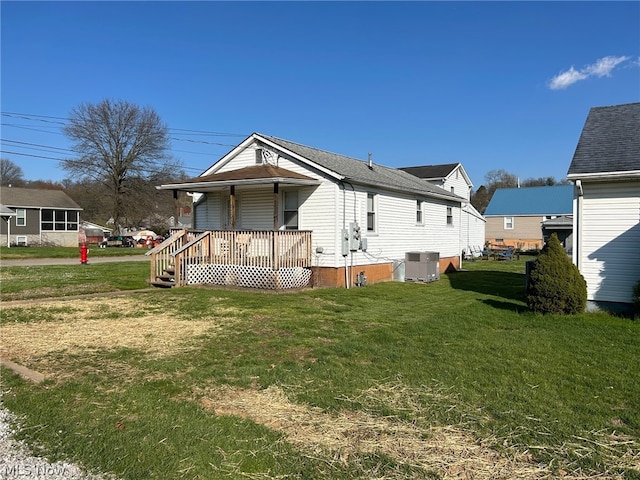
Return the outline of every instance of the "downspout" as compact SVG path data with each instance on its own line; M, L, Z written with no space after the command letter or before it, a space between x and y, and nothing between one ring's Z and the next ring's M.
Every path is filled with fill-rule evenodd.
M577 193L574 216L574 228L575 232L573 240L574 262L580 271L582 266L582 225L583 193L583 186L581 180L577 179L575 182Z
M339 248L342 249L342 233L346 228L346 190L343 183L341 181L339 184L342 189L343 193L343 224L340 235L341 235ZM348 263L347 258L348 257L344 256L345 280L345 288L349 289L348 272Z
M464 239L463 236L463 227L464 229L463 220L463 204L461 201L459 209L459 226L458 224L459 232L459 236L458 234L459 241L458 254L459 258L459 262L460 268L462 268L463 256L462 251L463 247L462 247Z

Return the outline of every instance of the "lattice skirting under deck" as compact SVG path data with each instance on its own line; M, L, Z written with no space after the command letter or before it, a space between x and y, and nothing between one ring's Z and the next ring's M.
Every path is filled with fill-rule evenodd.
M283 268L275 271L268 267L240 266L213 264L187 265L187 284L212 284L264 289L282 289L301 288L307 286L311 277L311 269L299 267Z

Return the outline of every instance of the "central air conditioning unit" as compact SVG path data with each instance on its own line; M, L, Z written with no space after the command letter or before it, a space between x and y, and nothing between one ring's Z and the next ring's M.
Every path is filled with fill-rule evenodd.
M439 252L405 252L405 281L432 282L440 279L439 266Z

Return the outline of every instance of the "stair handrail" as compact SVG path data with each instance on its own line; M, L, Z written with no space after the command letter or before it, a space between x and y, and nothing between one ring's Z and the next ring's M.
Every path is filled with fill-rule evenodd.
M205 231L196 237L192 240L182 246L182 247L169 254L175 258L175 257L190 247L196 244L202 240L204 238L210 235L210 231Z
M183 229L176 232L172 233L172 235L167 238L162 242L146 252L145 255L152 255L160 251L169 245L173 243L187 233L187 229Z

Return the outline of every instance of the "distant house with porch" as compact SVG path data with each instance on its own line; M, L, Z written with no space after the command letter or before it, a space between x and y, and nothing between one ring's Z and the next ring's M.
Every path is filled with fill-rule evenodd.
M180 247L171 247L171 238L152 252L158 256L163 249L174 248L174 258L191 247L191 257L198 256L210 264L235 263L239 267L258 267L268 260L268 268L276 270L285 264L304 269L308 272L293 272L293 276L309 274L312 285L333 286L354 286L361 273L369 283L392 280L401 270L407 252L437 252L439 270L459 268L462 250L466 244L461 233L463 197L452 193L403 171L329 152L270 136L254 133L196 178L158 186L164 190L188 192L194 194L193 228L201 232L201 247L195 248L196 238L185 239ZM255 278L263 274L254 269L231 273L226 269L224 274L228 282L243 275ZM185 283L185 270L198 271L187 263L177 266L183 271L175 281L180 284Z
M426 165L421 166L403 167L402 170L424 180L445 190L465 198L466 202L462 204L461 233L463 242L466 249L470 250L474 247L482 247L485 242L485 236L486 220L482 214L471 204L470 200L473 183L461 163L450 163L448 164Z
M0 244L5 245L25 246L34 245L78 246L80 213L83 209L61 190L35 189L2 186L0 190L0 206L16 213L7 220L0 222Z
M586 280L589 306L616 309L628 309L632 301L633 288L640 280L640 102L620 105L593 108L589 111L568 171L568 177L575 185L573 201L575 232L573 243L573 260Z
M573 189L572 185L557 185L520 188L512 188L496 189L484 214L487 223L485 237L486 241L492 244L505 245L524 250L537 250L543 247L545 239L543 230L544 222L555 221L555 223L546 223L548 227L556 226L556 230L561 234L560 239L566 246L571 244L570 236L573 230L568 228L567 222L572 222L573 206L572 208ZM563 216L562 225L558 223Z

